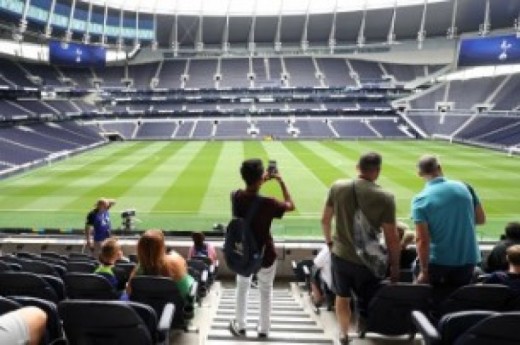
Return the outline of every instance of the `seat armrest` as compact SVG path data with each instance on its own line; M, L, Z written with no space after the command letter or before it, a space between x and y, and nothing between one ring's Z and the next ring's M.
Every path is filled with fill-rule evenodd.
M208 270L204 270L201 275L201 281L202 283L206 283L208 281L208 277L209 275Z
M310 277L310 272L309 268L305 265L302 265L302 269L306 277Z
M441 345L442 341L440 334L430 321L422 312L418 311L412 311L412 320L418 331L422 336L426 345Z
M158 323L157 330L160 332L164 332L169 330L170 329L175 310L175 307L173 303L167 303L164 307Z
M189 293L189 296L193 298L197 295L198 286L198 282L194 281L192 285Z

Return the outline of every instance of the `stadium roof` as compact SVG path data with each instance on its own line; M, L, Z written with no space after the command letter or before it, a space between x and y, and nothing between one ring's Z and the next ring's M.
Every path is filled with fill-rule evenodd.
M309 14L316 14L338 12L348 12L388 8L417 5L427 3L447 2L449 0L81 0L85 2L89 2L98 5L129 11L136 11L144 13L216 16L249 16L254 15L261 16Z

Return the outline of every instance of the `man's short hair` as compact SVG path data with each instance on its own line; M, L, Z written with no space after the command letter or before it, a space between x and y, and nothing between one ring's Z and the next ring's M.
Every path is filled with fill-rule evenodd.
M240 171L243 180L248 186L252 185L262 179L264 172L263 162L259 159L248 159L243 162Z
M506 225L505 230L505 239L513 240L516 241L520 241L520 222L510 222Z
M420 159L417 165L418 171L419 169L420 174L425 175L431 175L435 173L439 170L440 166L440 163L437 157L433 155L425 155L420 158Z
M512 246L511 246L506 250L507 260L510 264L517 266L519 266L520 264L520 245L514 245Z
M370 172L375 170L379 170L381 167L382 161L382 157L379 153L373 152L369 152L362 155L359 160L358 163L359 170L362 172Z

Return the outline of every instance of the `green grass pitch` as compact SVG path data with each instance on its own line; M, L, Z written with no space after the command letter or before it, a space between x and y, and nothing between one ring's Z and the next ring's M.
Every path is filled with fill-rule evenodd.
M481 198L488 215L488 224L478 229L482 238L497 238L507 221L520 220L520 204L518 200L520 193L520 160L497 152L454 144L428 141L361 141L209 142L190 141L186 142L133 142L114 144L20 175L0 181L0 227L69 228L83 228L86 213L100 196L116 198L118 202L112 211L112 221L114 229L120 226L119 212L130 207L137 209L140 229L155 227L165 229L208 230L216 223L227 223L230 212L229 191L242 185L238 169L242 159L256 157L265 160L276 159L297 206L297 211L276 222L272 228L277 237L321 237L319 219L328 188L335 179L356 176L355 164L361 153L372 150L382 153L384 161L379 183L396 194L399 218L409 222L411 197L421 190L424 182L416 176L415 163L423 153L433 153L440 156L447 176L463 180L473 185ZM279 196L278 186L272 181L263 186L262 193Z

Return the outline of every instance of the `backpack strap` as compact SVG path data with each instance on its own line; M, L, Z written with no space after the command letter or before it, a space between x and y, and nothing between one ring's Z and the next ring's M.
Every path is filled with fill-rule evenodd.
M359 209L361 208L358 201L357 197L357 193L355 187L355 180L353 180L352 183L352 188L354 204L355 209L353 210Z
M257 212L260 204L261 198L257 195L255 195L248 211L245 217L244 218L245 222L249 225ZM236 191L232 191L230 196L231 200L232 208L232 216L234 217L238 217L238 212L236 198L238 191L237 189Z

